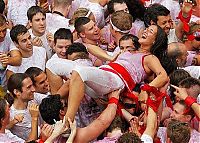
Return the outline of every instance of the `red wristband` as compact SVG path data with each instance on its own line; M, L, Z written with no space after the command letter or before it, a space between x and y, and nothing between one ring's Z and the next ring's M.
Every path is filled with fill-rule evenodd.
M118 105L118 101L119 101L117 98L113 97L112 96L109 100L108 104L112 104L113 103L117 105Z
M43 143L45 142L41 139L39 139L39 143Z
M188 17L186 18L184 18L182 14L182 9L179 13L178 17L176 18L179 19L183 22L183 30L187 32L189 32L189 28L190 29L188 24L190 20L192 14L192 10L188 13Z
M184 100L186 105L190 107L192 106L192 104L196 102L196 99L190 96L187 96L185 100Z

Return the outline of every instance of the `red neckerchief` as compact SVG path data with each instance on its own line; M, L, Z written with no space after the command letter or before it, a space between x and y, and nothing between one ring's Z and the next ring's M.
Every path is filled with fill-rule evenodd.
M187 32L189 32L189 28L190 29L188 24L190 20L192 14L192 10L188 13L188 17L186 18L184 18L182 14L182 9L179 13L178 17L176 18L179 19L183 22L183 30Z

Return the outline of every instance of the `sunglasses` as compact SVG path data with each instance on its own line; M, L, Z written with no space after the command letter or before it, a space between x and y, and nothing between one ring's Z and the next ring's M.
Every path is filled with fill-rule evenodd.
M137 105L135 104L128 103L124 103L124 108L128 109L135 108L136 108Z

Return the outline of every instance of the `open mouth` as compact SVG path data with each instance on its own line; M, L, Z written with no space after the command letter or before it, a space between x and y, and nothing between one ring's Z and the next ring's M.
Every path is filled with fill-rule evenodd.
M147 38L147 33L146 32L142 34L142 38L145 39Z

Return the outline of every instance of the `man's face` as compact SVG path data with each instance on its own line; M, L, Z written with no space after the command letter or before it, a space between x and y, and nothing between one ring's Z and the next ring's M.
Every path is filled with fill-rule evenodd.
M1 26L0 27L0 42L3 42L5 38L7 30L7 24L6 23Z
M30 22L30 25L33 31L33 33L40 35L43 35L45 33L46 27L46 20L45 16L41 13L37 13L37 14L33 16L32 21L28 21Z
M124 40L120 41L120 50L125 51L133 51L135 48L134 44L133 46L133 41L130 39L126 40Z
M172 20L170 15L166 16L159 16L157 17L158 21L157 19L157 25L158 25L168 34L169 34L169 30L170 30L172 24Z
M123 11L127 13L129 13L128 7L127 7L126 3L114 3L114 10L115 12L119 11Z
M66 51L71 44L72 44L71 40L63 39L57 39L55 46L54 44L54 49L59 58L66 59L67 58L66 55Z
M28 77L29 78L25 78L22 82L22 86L23 84L22 88L21 97L20 95L21 100L25 101L26 102L27 102L34 99L34 95L35 89L33 85L32 80Z
M170 116L170 118L175 119L182 122L187 122L185 118L185 115L183 115L185 110L185 107L179 103L177 103L173 106L174 110L174 112L173 110Z
M35 82L35 88L36 92L40 93L45 94L48 92L49 92L49 83L47 77L47 75L43 72L34 78Z
M22 34L17 36L18 42L17 47L21 50L25 52L31 52L33 50L33 46L31 40L31 36L29 32L28 32L24 34Z
M97 41L100 39L100 30L95 23L91 20L89 21L91 22L86 23L88 24L83 25L83 30L84 28L83 32L81 32L84 37L90 40Z

